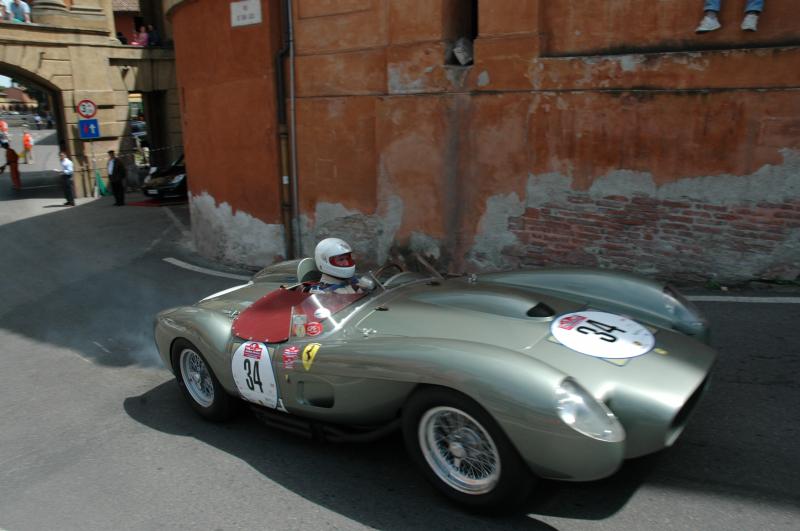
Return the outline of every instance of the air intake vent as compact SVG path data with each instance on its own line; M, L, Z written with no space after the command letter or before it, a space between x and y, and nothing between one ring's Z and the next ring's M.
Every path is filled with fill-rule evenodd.
M541 302L534 306L527 311L527 316L540 318L551 317L555 315L555 311L551 307L544 303Z

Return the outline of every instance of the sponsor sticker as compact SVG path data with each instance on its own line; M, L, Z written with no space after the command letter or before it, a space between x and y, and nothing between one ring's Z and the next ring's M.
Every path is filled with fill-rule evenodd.
M299 347L294 346L284 348L282 355L282 361L284 369L290 370L294 368L295 363L300 356Z
M645 327L629 318L614 314L595 311L581 311L562 316L554 321L551 326L551 334L561 343L571 349L590 356L612 360L625 360L642 355L652 350L655 345L655 339L653 333Z
M302 360L303 366L306 371L309 371L314 361L321 344L317 343L309 343L304 349L302 355Z
M244 357L259 360L261 359L263 350L258 343L253 342L245 345L243 353Z
M307 324L305 331L308 336L316 336L323 332L323 325L319 322L314 321Z
M576 314L572 314L561 318L558 322L558 328L566 330L571 330L582 322L586 320L587 317Z

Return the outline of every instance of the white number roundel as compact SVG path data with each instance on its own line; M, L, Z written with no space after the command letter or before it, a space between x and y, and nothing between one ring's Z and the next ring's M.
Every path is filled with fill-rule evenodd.
M277 407L277 389L268 348L264 343L250 341L243 344L238 348L232 357L231 364L233 379L242 398L248 401L272 408Z
M551 325L551 333L560 342L572 350L594 357L610 359L627 359L642 355L650 351L655 346L655 339L653 335L648 329L636 322L623 316L597 311L581 311L560 316L555 319Z

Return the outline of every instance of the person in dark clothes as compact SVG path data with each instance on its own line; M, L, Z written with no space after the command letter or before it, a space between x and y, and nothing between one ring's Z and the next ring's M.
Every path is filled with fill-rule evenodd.
M115 151L111 150L107 152L109 157L108 166L108 174L115 200L114 206L124 206L125 202L126 173L126 169L122 161L115 157Z
M153 25L147 25L148 42L148 46L153 47L161 46L161 40L157 30L155 29Z

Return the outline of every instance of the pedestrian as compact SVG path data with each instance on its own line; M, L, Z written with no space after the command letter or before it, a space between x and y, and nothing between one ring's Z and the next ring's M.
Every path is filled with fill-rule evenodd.
M148 46L152 47L161 45L160 37L157 31L153 25L147 25L148 41Z
M705 33L714 31L721 28L721 24L718 17L721 7L722 0L704 0L704 16L696 30L697 33ZM745 8L745 15L740 26L742 30L754 32L757 31L759 17L764 7L764 0L747 0Z
M51 113L49 111L46 116L46 121L47 119L46 125L46 129L50 129L54 127L53 117Z
M27 23L31 23L30 11L31 12L29 5L24 0L13 0L9 7L10 18L12 22Z
M123 162L115 156L115 151L111 150L107 152L109 157L107 169L109 180L111 184L113 194L115 198L115 206L125 206L125 192L127 172Z
M66 152L62 150L59 154L62 170L53 170L62 174L64 195L66 200L63 206L75 206L74 197L74 182L73 184L74 167L73 163L69 158Z
M130 43L132 46L143 47L147 46L149 37L147 32L145 26L141 26L138 32L134 32L134 38Z
M30 164L33 160L33 155L32 150L34 143L33 136L26 129L23 133L22 141L23 139L23 148L25 160L25 164Z
M3 139L3 141L7 141L8 137L9 129L8 123L4 120L0 119L0 135Z
M6 163L0 169L0 174L2 174L7 166L9 167L10 174L12 181L12 185L15 191L21 191L21 183L18 165L19 157L15 150L10 145L8 142L3 142L0 146L6 150Z
M37 112L34 116L34 120L36 127L37 130L40 130L42 125L42 118Z

